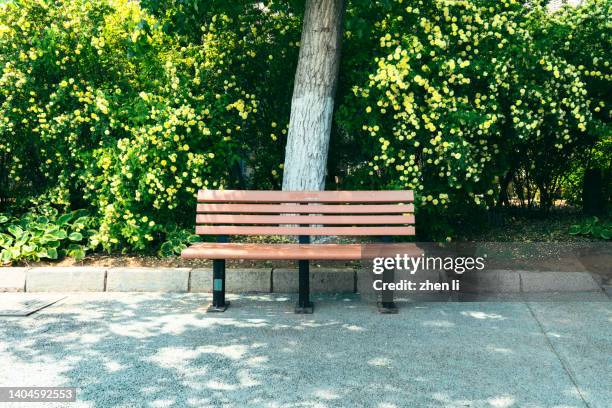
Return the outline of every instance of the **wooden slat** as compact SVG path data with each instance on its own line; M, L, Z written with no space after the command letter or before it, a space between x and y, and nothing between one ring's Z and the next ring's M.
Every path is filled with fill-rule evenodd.
M317 260L350 260L369 259L382 256L391 257L397 254L409 254L409 256L421 256L424 252L414 244L410 243L370 244L365 245L355 244L265 244L243 243L198 243L182 251L181 257L187 259L238 259L261 260L298 260L302 259Z
M224 244L208 243L196 244L182 251L181 257L185 259L237 259L260 260L298 260L302 259L317 260L356 260L361 259L362 248L360 244L255 244L248 244L228 243Z
M356 205L344 205L340 204L332 205L327 205L323 204L319 205L281 204L231 204L209 203L205 204L197 204L197 213L257 213L280 214L284 213L315 214L383 214L414 213L414 204L409 204L404 205L390 204Z
M317 236L400 236L415 235L415 229L411 226L406 226L398 227L394 226L376 227L285 227L263 226L196 226L196 234L203 235L274 235L285 236L289 235L296 236L300 235Z
M333 225L337 224L346 225L368 225L407 224L414 224L414 216L410 215L405 216L401 215L361 215L357 216L331 215L322 216L312 215L304 215L300 216L288 215L245 215L223 214L200 214L196 216L196 223L201 224L314 224Z
M211 202L262 203L266 202L271 203L289 203L293 202L308 203L346 203L350 202L369 203L413 202L413 192L409 190L405 191L393 190L395 191L294 191L296 192L284 191L226 190L200 190L198 193L198 202Z

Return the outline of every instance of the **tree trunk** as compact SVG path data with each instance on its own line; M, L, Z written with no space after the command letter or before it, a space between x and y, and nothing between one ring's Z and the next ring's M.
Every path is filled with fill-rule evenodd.
M334 106L334 99L337 85L340 62L340 52L342 37L342 23L344 12L344 0L306 0L301 44L292 100L291 113L285 157L283 183L283 190L321 190L325 188L326 169Z
M498 199L497 206L501 208L503 206L510 207L508 191L509 186L514 177L514 170L512 169L507 171L503 179L500 184L500 191Z

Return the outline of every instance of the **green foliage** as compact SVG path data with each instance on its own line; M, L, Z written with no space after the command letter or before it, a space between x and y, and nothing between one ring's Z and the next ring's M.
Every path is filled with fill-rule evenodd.
M608 240L612 239L612 222L600 220L598 217L593 217L588 219L581 223L577 224L571 226L569 232L572 235L580 235L589 236L594 238Z
M192 238L196 190L203 188L280 189L293 81L299 48L303 1L111 0L0 0L0 204L16 214L33 205L48 204L64 212L84 207L96 221L82 240L109 251L157 252L165 255L176 254ZM588 0L581 8L565 8L551 15L536 2L479 0L351 1L347 3L341 74L330 154L328 188L366 189L409 188L417 191L418 231L425 240L453 238L458 219L473 226L497 200L507 173L522 175L550 203L560 182L565 195L579 196L580 175L588 165L610 168L610 49L609 0Z
M165 32L165 20L156 19L136 2L124 0L86 0L36 1L15 0L0 6L0 197L17 199L20 206L26 207L31 199L65 208L87 207L100 219L100 228L92 240L107 250L144 250L163 242L167 226L177 224L192 225L195 192L201 188L220 188L241 182L240 167L248 166L259 186L278 187L280 178L279 165L283 144L277 141L286 131L288 104L277 104L272 88L289 96L290 90L284 82L267 78L287 66L285 59L296 60L297 43L293 37L299 30L282 29L287 25L297 28L297 17L267 14L253 7L250 13L230 16L219 10L197 28L202 39L192 42ZM270 98L263 103L257 94L265 93ZM255 24L257 18L266 18L265 25ZM270 37L280 44L271 48Z
M568 161L578 160L602 132L602 122L593 115L597 109L590 96L584 70L552 47L545 35L551 18L538 3L526 6L521 1L458 1L428 0L408 4L392 2L368 24L377 40L376 48L366 48L372 62L364 69L352 70L352 95L346 94L339 109L338 120L344 135L362 134L359 152L370 152L366 162L344 164L352 171L350 183L370 188L413 188L418 192L420 219L428 229L431 223L442 225L448 236L454 235L451 226L443 224L451 213L467 214L474 211L474 206L489 208L494 205L500 192L500 180L509 172L527 171L539 189L542 206L549 206L558 177L566 171ZM610 83L607 61L596 74ZM435 232L434 239L445 236Z
M176 226L174 226L168 229L167 241L162 244L158 253L158 255L164 257L175 256L179 256L183 249L187 248L187 246L201 241L201 237L192 233L191 231L180 228Z
M0 213L0 264L7 264L20 261L37 261L41 259L50 259L55 260L67 256L80 260L84 258L87 251L92 248L90 238L96 233L95 226L95 220L83 210L75 211L58 216L58 212L52 209L48 209L41 212L31 213L16 218Z

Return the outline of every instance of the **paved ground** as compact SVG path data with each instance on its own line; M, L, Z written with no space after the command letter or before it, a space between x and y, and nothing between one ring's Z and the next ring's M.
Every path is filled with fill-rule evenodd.
M354 296L318 296L315 315L293 315L293 299L273 295L234 297L232 308L224 314L205 314L200 306L206 302L207 295L183 294L72 294L54 306L26 318L0 318L0 386L78 386L79 402L62 406L129 407L201 407L214 406L243 407L612 407L612 302L603 294L585 294L563 302L425 303L403 306L399 315L378 315L373 307Z

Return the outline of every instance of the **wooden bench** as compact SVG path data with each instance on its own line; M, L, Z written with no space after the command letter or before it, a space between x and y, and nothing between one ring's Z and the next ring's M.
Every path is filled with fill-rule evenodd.
M198 243L182 251L182 257L188 259L213 259L213 301L209 311L225 311L229 303L225 299L225 259L271 260L297 260L299 268L299 293L296 313L312 313L313 305L309 298L309 260L363 260L363 244L310 243L310 236L378 236L389 245L393 236L409 236L415 234L413 196L413 191L327 191L305 192L220 190L201 190L198 194L196 225L196 234L218 236L217 243ZM299 236L299 243L230 243L228 237L233 235L278 236ZM396 309L392 296L387 293L380 308L382 312L394 313Z

